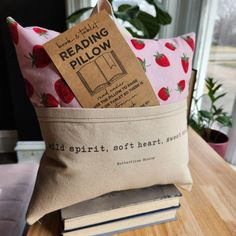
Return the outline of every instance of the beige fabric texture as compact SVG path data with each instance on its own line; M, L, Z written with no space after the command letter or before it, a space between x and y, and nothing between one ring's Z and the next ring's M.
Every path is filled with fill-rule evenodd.
M82 201L90 199L109 192L144 187L159 184L176 184L190 191L192 182L188 166L188 141L186 115L186 101L178 103L162 106L131 108L110 108L102 109L84 108L80 109L72 108L36 108L37 115L39 120L43 137L46 143L46 150L41 161L34 191L27 215L27 223L32 224L48 213Z

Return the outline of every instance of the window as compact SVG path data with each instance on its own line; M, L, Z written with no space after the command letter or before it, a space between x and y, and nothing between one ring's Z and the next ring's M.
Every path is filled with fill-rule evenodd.
M198 78L195 97L202 95L206 91L204 79L209 76L214 78L223 84L224 91L228 94L221 100L219 105L222 105L226 111L233 115L233 119L234 127L229 130L225 128L221 131L228 134L230 142L229 141L228 151L226 154L226 160L232 163L236 164L236 149L235 145L236 141L236 70L236 24L235 26L236 18L236 1L232 0L202 0L198 27L197 48L195 55L195 66L198 71ZM205 102L204 105L208 105Z
M227 93L221 100L219 105L223 106L225 110L233 116L233 120L234 126L231 130L225 129L222 131L228 134L230 139L228 149L226 155L226 160L236 165L236 149L235 145L236 141L236 80L236 16L236 0L218 0L218 8L214 23L214 27L211 46L209 59L207 67L207 75L214 78L223 84L224 91Z
M221 103L224 107L227 112L232 113L232 111L236 90L236 23L236 0L219 0L217 14L215 18L214 28L211 47L210 51L210 55L207 68L207 75L214 78L223 84L224 89L228 94L222 98Z

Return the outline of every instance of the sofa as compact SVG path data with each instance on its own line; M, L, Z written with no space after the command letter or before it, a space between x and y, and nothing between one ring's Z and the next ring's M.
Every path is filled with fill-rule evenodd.
M38 168L38 164L30 163L24 163L20 164L10 164L0 165L0 236L21 236L23 233L26 225L25 216L29 203L35 182L37 172Z

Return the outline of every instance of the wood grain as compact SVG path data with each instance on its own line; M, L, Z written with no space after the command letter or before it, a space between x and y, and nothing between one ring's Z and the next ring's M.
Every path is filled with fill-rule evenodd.
M236 174L223 159L200 138L193 130L189 129L190 168L194 182L192 192L182 191L183 195L181 202L181 207L178 211L177 216L177 221L152 226L122 233L113 235L116 236L167 236L175 235L218 236L236 235ZM27 236L55 236L59 235L59 213L57 212L44 217L41 224L37 223L30 227Z

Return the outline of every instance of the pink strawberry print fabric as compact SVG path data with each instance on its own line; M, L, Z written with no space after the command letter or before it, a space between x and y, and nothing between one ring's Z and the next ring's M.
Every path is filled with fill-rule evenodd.
M195 33L190 33L185 35L178 37L170 39L160 39L156 40L144 39L126 39L130 47L133 51L141 65L145 71L148 78L159 100L161 105L166 104L174 103L182 100L186 98L188 94L188 89L192 68L192 61L194 49L195 39Z
M59 107L81 107L70 89L62 78L54 65L43 48L42 45L48 41L56 37L59 33L51 30L45 29L41 27L27 27L25 28L20 25L12 18L8 17L7 20L12 38L15 47L19 65L25 82L26 90L27 95L34 106Z
M56 37L60 33L40 27L23 27L14 20L8 16L7 20L16 52L19 64L25 83L27 95L34 106L59 107L81 107L79 103L68 86L62 78L54 65L41 45ZM168 104L180 101L187 97L188 93L188 86L191 73L195 36L194 32L183 36L171 39L161 39L157 40L143 39L145 40L125 38L127 42L145 71L148 78L152 86L161 105Z

